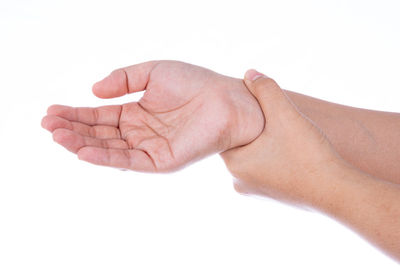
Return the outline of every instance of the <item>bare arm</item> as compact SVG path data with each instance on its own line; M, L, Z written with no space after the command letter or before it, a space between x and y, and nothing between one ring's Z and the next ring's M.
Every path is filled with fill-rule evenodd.
M317 124L327 136L339 154L347 161L365 172L377 177L400 184L400 114L387 112L375 111L350 107L329 102L292 92L286 91L287 95L294 103L301 112Z
M392 257L400 260L400 186L370 176L355 169L350 166L341 165L333 171L325 172L326 177L334 182L329 187L319 191L319 196L313 204L313 207L340 221L354 230Z
M235 188L240 193L270 197L279 200L321 211L349 226L358 233L396 259L400 261L400 188L398 184L374 177L348 163L337 152L335 148L341 149L341 154L346 156L353 162L364 164L364 169L372 164L371 170L378 171L395 181L400 181L399 167L395 165L395 158L398 154L395 148L386 146L395 146L395 140L390 140L394 133L386 133L382 123L392 121L391 114L358 110L307 98L302 96L293 101L272 79L260 75L250 70L246 75L245 83L257 99L264 114L265 128L258 138L249 144L220 153L228 168L236 179L234 180ZM328 131L328 136L334 140L332 145L318 126L321 121L323 129ZM299 99L303 101L302 114L292 102L300 103ZM363 123L368 130L362 131L357 128L357 123ZM314 124L304 114L311 115L311 119L318 122ZM308 111L303 108L311 107ZM360 161L357 156L363 157ZM371 118L370 122L365 118Z

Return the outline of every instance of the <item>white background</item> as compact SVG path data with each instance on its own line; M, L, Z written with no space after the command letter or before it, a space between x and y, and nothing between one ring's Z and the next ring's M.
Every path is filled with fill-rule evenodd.
M277 80L284 88L332 101L359 107L399 112L400 66L400 5L398 0L360 1L146 1L22 1L0 0L0 266L295 266L396 266L394 262L343 226L322 215L293 208L273 201L256 199L238 195L232 188L230 175L216 154L179 172L166 175L142 174L95 166L81 161L52 141L51 135L39 126L48 105L56 103L78 106L94 106L138 100L139 95L110 100L96 99L91 93L91 85L116 68L154 59L175 59L203 66L227 75L242 77L247 68L256 68Z

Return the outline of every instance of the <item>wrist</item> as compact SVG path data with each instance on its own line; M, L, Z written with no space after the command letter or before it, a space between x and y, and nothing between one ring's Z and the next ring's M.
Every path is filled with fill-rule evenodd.
M228 90L226 90L227 96L230 102L230 115L228 127L229 127L228 132L230 141L230 145L225 149L227 150L236 147L248 144L254 140L260 135L264 128L265 119L262 110L254 96L249 91L241 79L231 79Z

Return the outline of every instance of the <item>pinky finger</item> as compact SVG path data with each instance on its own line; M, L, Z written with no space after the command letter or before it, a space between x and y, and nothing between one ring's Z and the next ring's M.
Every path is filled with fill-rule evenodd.
M120 168L129 169L137 171L148 172L157 172L157 169L152 158L148 154L141 150L135 149L111 149L95 147L87 146L80 149L77 154L79 159L89 162L93 164L113 167Z

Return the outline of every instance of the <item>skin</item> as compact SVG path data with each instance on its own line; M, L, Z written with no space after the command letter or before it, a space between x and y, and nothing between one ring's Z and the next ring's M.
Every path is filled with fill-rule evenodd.
M96 108L74 108L57 105L51 106L42 122L42 126L52 132L55 141L77 154L80 159L96 164L140 171L157 172L173 171L210 154L220 152L239 145L245 145L256 138L264 126L264 119L260 108L241 80L224 76L203 68L177 61L151 61L112 71L110 75L93 86L93 93L100 98L112 98L139 91L146 90L143 98L138 101L116 106L108 106ZM400 163L400 114L360 109L332 103L289 91L285 91L287 95L300 111L314 122L325 133L337 152L347 161L361 170L388 181L399 183Z
M95 108L74 108L66 106L54 105L48 108L47 114L42 121L42 126L52 132L55 141L77 155L81 159L95 164L148 172L167 172L176 170L191 162L198 160L208 155L249 143L259 135L263 127L263 115L255 99L240 79L230 78L200 67L176 61L152 61L115 70L108 76L93 86L93 93L100 98L111 98L145 90L143 97L138 101L115 106L106 106Z
M296 205L321 211L349 226L395 259L400 260L400 189L398 184L391 183L374 177L361 171L348 163L340 156L321 129L298 109L283 90L271 79L251 70L246 73L246 84L257 99L264 113L266 124L264 130L257 139L247 145L231 149L220 154L228 168L235 178L235 189L240 193L252 195L265 196Z
M200 67L176 61L151 61L116 70L93 86L93 93L100 98L110 98L145 90L143 97L137 102L94 108L76 108L58 105L50 106L41 126L52 132L55 141L77 155L81 159L95 164L146 172L166 172L173 171L213 153L220 153L235 179L234 184L236 190L243 194L267 196L296 205L321 211L348 225L396 259L400 260L400 219L400 193L399 189L400 157L400 114L364 110L342 106L288 91L284 91L272 80L254 71L248 71L245 81L221 75Z
M289 91L285 91L287 95L300 111L314 122L326 135L338 153L348 162L361 170L374 176L392 182L400 184L400 113L395 113L369 110L340 105L321 100Z

